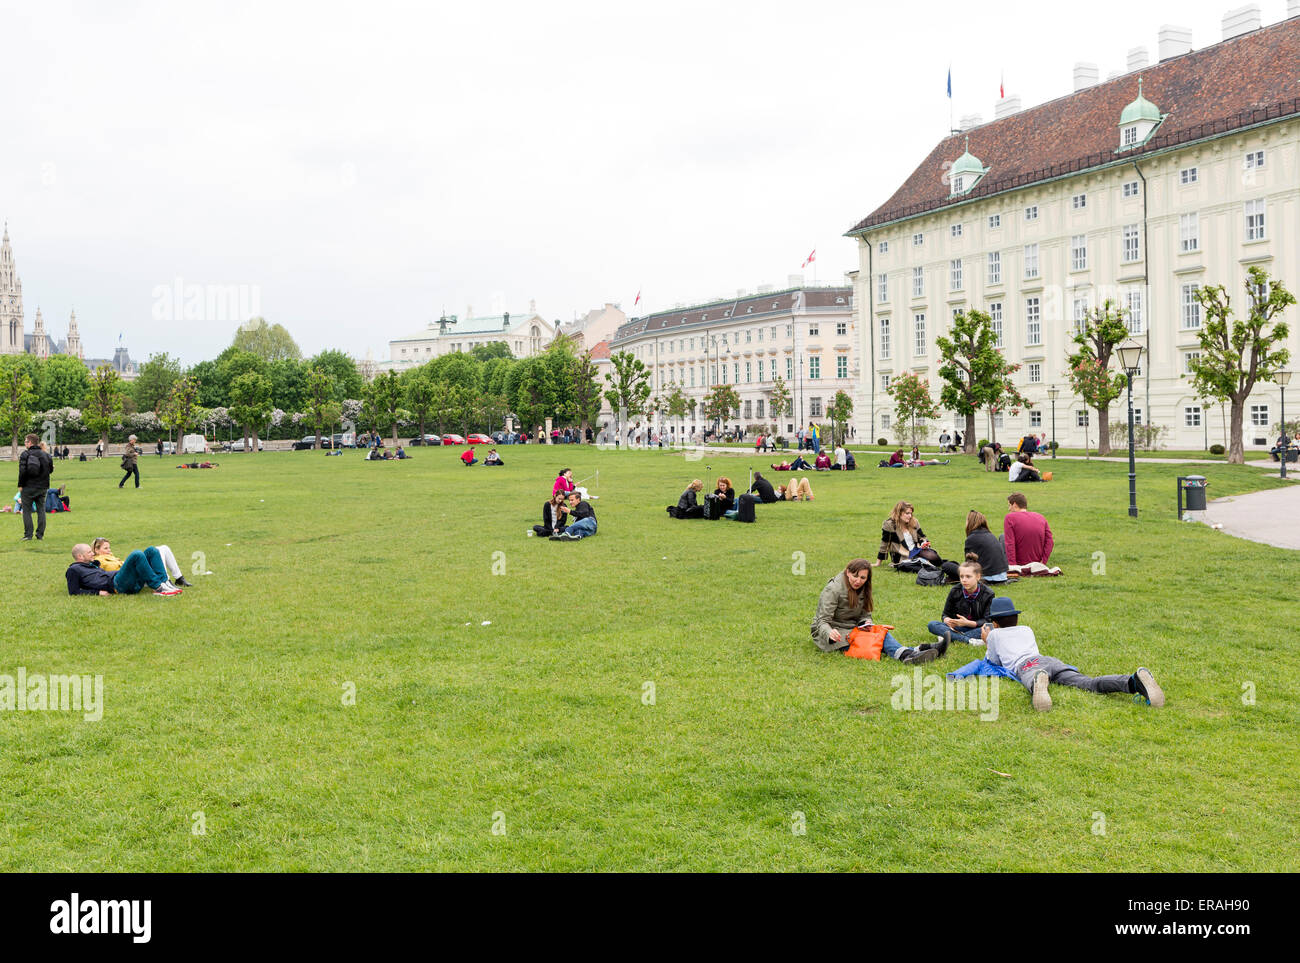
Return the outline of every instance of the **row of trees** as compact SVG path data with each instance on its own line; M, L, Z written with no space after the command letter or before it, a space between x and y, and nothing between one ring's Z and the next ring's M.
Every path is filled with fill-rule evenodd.
M1290 359L1285 345L1290 330L1277 316L1297 300L1288 289L1259 267L1251 266L1246 279L1248 314L1240 319L1233 312L1230 295L1222 285L1203 286L1195 294L1204 315L1198 334L1199 354L1190 360L1188 377L1199 397L1229 407L1229 463L1244 462L1243 421L1245 402L1258 383L1271 381ZM977 309L957 314L949 335L936 338L942 361L938 372L943 381L939 401L943 408L965 417L964 449L974 452L976 413L1031 407L1011 379L1020 366L1009 364L995 346L998 338L990 317ZM1075 349L1067 357L1068 380L1074 393L1098 413L1098 425L1108 426L1110 404L1121 397L1126 385L1125 372L1110 370L1116 348L1130 336L1127 312L1109 299L1091 311L1072 340ZM894 380L890 387L899 424L909 426L914 441L920 421L940 416L940 408L931 397L929 381L907 372ZM1110 432L1099 431L1099 454L1111 452Z

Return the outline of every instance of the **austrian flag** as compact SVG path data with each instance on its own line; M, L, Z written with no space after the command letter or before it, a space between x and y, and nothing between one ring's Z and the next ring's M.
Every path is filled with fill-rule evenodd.
M815 260L816 250L815 252L815 248L808 256L803 263L802 267L806 267Z

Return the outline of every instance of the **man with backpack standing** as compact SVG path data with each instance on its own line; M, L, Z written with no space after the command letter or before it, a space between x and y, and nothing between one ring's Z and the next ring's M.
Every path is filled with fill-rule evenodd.
M24 529L23 541L33 540L32 507L36 508L38 519L34 534L37 540L43 540L46 523L46 495L50 486L50 475L53 470L52 457L40 447L39 436L29 433L26 437L27 447L19 458L19 475L18 484L20 489Z

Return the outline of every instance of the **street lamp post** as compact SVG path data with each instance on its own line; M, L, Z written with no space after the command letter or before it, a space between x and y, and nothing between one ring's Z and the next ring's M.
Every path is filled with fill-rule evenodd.
M1291 375L1291 371L1280 371L1275 374L1275 379L1281 390L1281 436L1278 444L1281 450L1279 454L1281 464L1280 477L1285 479L1287 475L1287 457L1290 440L1287 434L1287 428L1285 418L1285 388L1289 382Z
M1048 389L1048 396L1051 402L1052 439L1051 448L1052 446L1051 456L1053 460L1057 457L1057 442L1055 434L1055 403L1059 393L1059 389L1053 386Z
M1116 349L1120 363L1126 374L1128 393L1128 435L1129 457L1129 516L1134 518L1138 517L1136 498L1136 478L1134 436L1134 416L1132 398L1133 376L1139 366L1143 347L1131 339Z

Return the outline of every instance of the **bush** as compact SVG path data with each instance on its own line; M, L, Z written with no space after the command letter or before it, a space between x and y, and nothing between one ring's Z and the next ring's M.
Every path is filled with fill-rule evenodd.
M1216 443L1210 446L1209 450L1211 454L1218 455L1222 455L1226 453L1225 447L1221 444Z
M882 447L888 447L889 443L886 437L880 437L876 439L876 445Z
M986 447L990 445L989 440L981 438L978 443L976 447L976 452L982 451Z

